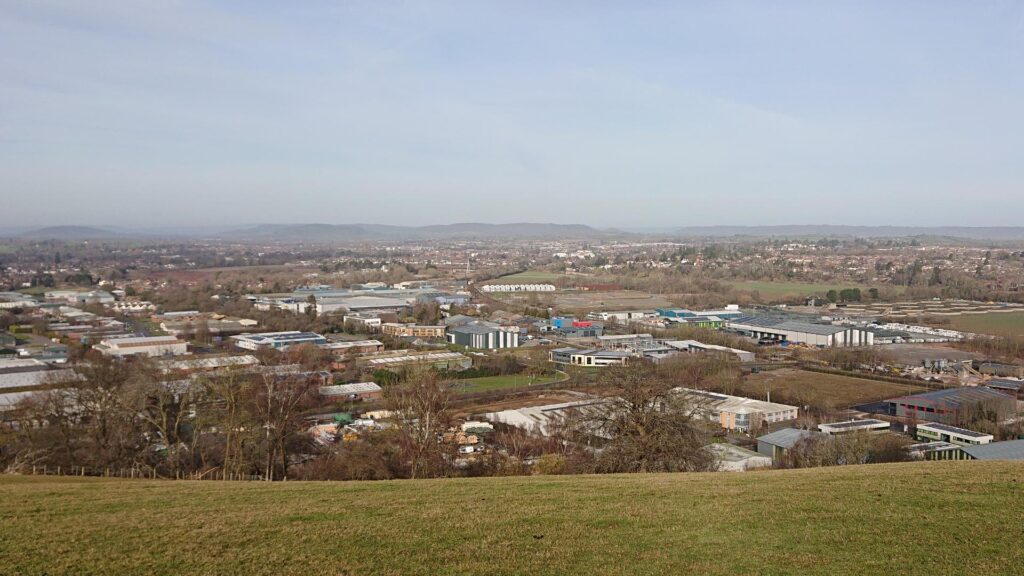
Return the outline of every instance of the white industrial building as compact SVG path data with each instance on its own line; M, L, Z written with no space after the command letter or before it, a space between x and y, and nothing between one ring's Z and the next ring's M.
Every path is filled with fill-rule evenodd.
M818 428L822 432L833 436L861 432L874 434L888 432L891 427L890 423L882 420L874 419L861 419L840 422L819 424Z
M603 399L587 399L583 400L546 405L526 407L489 413L483 416L486 420L507 425L543 435L551 433L553 429L574 413L587 413L596 410L603 410L607 400Z
M614 321L621 323L626 323L644 319L657 317L657 313L652 310L631 310L629 311L608 311L592 312L588 314L588 318L605 322Z
M805 344L813 346L835 347L869 346L874 344L872 332L857 327L826 324L818 324L807 322L783 319L751 316L743 316L726 322L726 326L733 330L742 332L760 340L770 340L780 343L784 342Z
M717 422L724 430L754 431L765 424L769 425L794 420L798 417L798 408L794 406L680 387L673 389L674 392L687 395L699 411L706 414L709 420Z
M740 472L753 469L772 468L772 459L757 452L727 443L715 443L705 446L705 450L709 451L715 459L717 471L723 471Z
M982 433L937 422L929 422L916 425L916 436L918 440L925 442L946 442L965 446L990 444L994 439L994 435Z
M735 356L741 362L753 362L756 356L755 353L723 346L708 344L693 340L667 340L663 341L665 345L674 349L691 353L704 352L717 353Z
M179 340L174 336L152 336L148 337L130 337L112 338L103 340L95 348L106 356L121 357L143 355L151 357L181 355L188 353L187 342Z
M21 309L38 307L38 303L35 299L28 295L16 292L0 292L0 310L5 309L10 309L21 308Z
M237 335L230 338L238 348L250 350L272 349L283 350L291 346L305 344L322 345L327 343L327 339L322 335L310 332L289 331L273 332Z
M482 292L491 293L526 292L555 292L556 286L549 284L491 284L485 285L480 288Z

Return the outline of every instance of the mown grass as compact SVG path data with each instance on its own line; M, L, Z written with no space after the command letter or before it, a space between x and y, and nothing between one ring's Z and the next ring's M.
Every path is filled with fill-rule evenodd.
M365 483L227 483L9 477L0 478L0 572L14 574L243 574L248 575L447 574L1020 574L1024 559L1024 463L943 462L751 473L459 479Z
M459 392L478 392L520 387L538 384L546 384L555 381L558 377L550 376L542 376L534 377L522 374L516 375L505 375L468 379L456 381L454 385L455 390Z

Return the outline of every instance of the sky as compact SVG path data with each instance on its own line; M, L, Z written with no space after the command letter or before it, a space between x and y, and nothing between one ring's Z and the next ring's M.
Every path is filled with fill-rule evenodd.
M806 224L1024 226L1024 2L956 1L763 2L374 1L0 0L0 226L88 225L197 226L255 223L386 223L412 225L463 222L558 222L610 227Z

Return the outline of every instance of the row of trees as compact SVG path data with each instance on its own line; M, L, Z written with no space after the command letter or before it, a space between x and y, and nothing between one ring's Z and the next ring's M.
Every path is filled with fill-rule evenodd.
M125 469L171 477L216 471L231 476L259 475L270 480L283 477L294 460L310 450L302 414L317 405L320 379L316 373L283 364L252 372L233 371L196 379L180 378L165 373L156 364L146 361L122 362L93 357L73 372L49 383L52 389L34 394L19 407L18 420L0 452L6 469L15 471L28 466L82 468L90 470ZM283 363L294 359L280 358Z

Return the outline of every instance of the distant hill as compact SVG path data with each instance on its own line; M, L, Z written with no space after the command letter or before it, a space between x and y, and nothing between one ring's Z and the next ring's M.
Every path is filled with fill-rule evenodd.
M68 225L70 226L57 226L47 227L26 231L16 235L21 238L45 240L84 240L117 238L123 235L111 230L96 227Z
M474 238L487 239L506 238L596 238L610 235L615 232L603 231L585 225L567 224L527 223L492 224L477 223L460 223L444 225L412 226L401 226L370 224L265 224L220 234L225 238L248 240L291 242L335 242L381 240L449 239Z
M982 240L1024 240L1024 227L972 227L968 226L946 227L861 226L825 225L781 225L779 226L704 226L682 227L675 230L673 234L683 237L705 238L710 237L778 237L801 238L829 238L848 237L871 238L932 237L960 238Z
M506 477L366 482L232 482L0 476L0 530L5 574L243 574L247 576L343 574L532 574L757 574L872 575L1019 574L1024 562L1021 527L1024 522L1024 462L944 462L865 465L767 472Z

